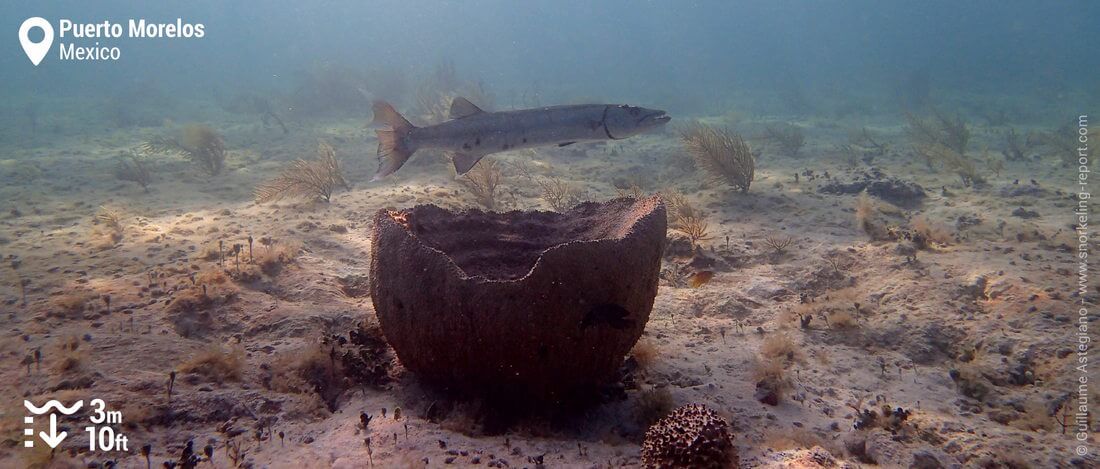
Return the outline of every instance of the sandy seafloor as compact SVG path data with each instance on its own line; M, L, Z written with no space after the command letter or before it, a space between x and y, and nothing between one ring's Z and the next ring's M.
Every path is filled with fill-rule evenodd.
M710 123L734 126L759 152L756 180L748 194L704 182L679 143L674 128L612 144L583 144L490 156L502 162L526 161L535 175L560 177L595 200L607 200L632 183L647 193L677 189L706 213L711 239L703 242L703 254L719 261L714 279L697 289L662 282L626 395L580 412L525 417L500 433L481 430L478 404L453 400L423 386L397 363L386 386L355 386L339 397L333 413L310 391L270 383L272 371L318 351L323 334L346 334L360 322L377 323L369 296L343 287L368 272L370 221L376 210L432 203L455 209L477 205L439 156L420 154L391 180L373 184L375 140L364 118L288 119L289 135L249 117L209 111L205 122L223 133L230 153L225 173L211 179L183 159L160 155L152 160L156 178L149 192L114 177L115 156L153 136L171 133L178 123L121 129L85 128L79 118L47 120L33 133L20 129L19 115L8 115L0 165L0 240L3 334L0 343L5 441L0 466L19 467L33 463L78 467L117 458L121 467L146 467L137 448L150 443L153 467L177 458L189 438L199 448L214 440L214 460L199 467L232 467L225 442L240 444L240 462L259 467L457 467L616 467L640 465L640 443L649 406L703 403L730 420L741 467L862 467L904 467L936 461L944 467L1096 467L1097 458L1074 456L1075 444L1050 414L1062 397L1075 395L1076 245L1070 215L1076 171L1049 157L1008 163L981 188L964 187L952 173L931 170L912 156L898 117L869 120L759 116L707 118ZM952 240L907 260L904 243L871 240L855 223L855 196L819 194L824 178L793 177L808 170L843 180L870 168L923 185L929 197L918 207L895 208L876 200L885 220L903 226L918 213L950 232ZM123 412L131 453L87 454L84 433L76 428L50 461L47 451L22 449L22 399L102 399ZM275 274L210 287L217 300L197 327L165 312L173 297L194 294L191 273L218 275L217 243L244 243L248 235L302 248L299 256ZM257 206L251 190L297 157L310 157L319 139L335 145L353 189L336 193L330 204L291 200ZM238 342L245 352L239 377L180 372L168 400L167 374L214 345L230 349ZM756 374L769 343L782 343L794 345L783 361L789 386L776 407L754 399ZM549 209L533 182L506 164L498 199L508 209ZM891 147L886 154L850 168L835 151L851 130L865 126ZM836 328L816 318L804 329L798 321L799 296L853 304L854 324ZM808 143L796 157L786 155L756 138L764 123L781 120L803 127ZM912 413L901 431L853 429L857 402L865 408L902 407ZM124 232L118 245L105 248L96 236L95 216L101 205L121 212ZM1005 129L973 122L972 153L986 146L996 155ZM76 292L88 296L83 312L58 311L59 297ZM980 399L964 395L951 369L986 387ZM783 256L770 255L765 238L790 235L794 242ZM41 365L25 366L21 360L39 348ZM375 416L365 432L358 425L363 411ZM450 411L428 420L431 403ZM971 288L983 276L988 299ZM1021 207L1040 216L1026 219L1012 213ZM665 264L688 262L682 250ZM61 349L72 340L80 342L75 354ZM256 421L266 422L265 434L255 438ZM19 286L26 279L26 307ZM111 295L110 313L101 296ZM837 271L826 258L841 260Z

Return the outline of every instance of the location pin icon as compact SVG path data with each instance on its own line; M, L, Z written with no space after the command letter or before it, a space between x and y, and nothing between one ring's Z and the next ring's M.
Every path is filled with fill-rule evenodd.
M40 17L32 17L24 21L19 30L19 38L23 49L32 62L36 67L41 62L49 51L54 38L54 31L51 24L45 19ZM43 33L43 39L39 42L34 42L30 40L29 35L30 30L36 27L42 29Z

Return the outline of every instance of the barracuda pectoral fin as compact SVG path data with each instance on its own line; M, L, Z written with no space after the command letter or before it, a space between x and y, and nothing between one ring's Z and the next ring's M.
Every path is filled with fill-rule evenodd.
M559 143L558 146L559 147L564 147L578 142L575 141L570 141L568 142Z
M452 99L449 115L450 119L458 119L478 114L485 112L484 111L464 97L456 97Z
M448 152L454 165L455 170L458 175L463 175L475 166L487 153L471 153L451 151L452 152Z

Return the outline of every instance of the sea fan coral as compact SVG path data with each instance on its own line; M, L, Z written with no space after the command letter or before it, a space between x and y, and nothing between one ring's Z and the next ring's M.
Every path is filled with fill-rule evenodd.
M711 239L708 230L708 224L703 213L694 207L686 196L678 191L673 189L661 193L660 196L666 205L671 228L682 233L690 241L693 253L698 246L699 242Z
M220 174L224 168L226 153L224 141L220 134L208 126L199 124L185 126L180 139L168 137L158 137L144 143L141 148L144 153L151 154L178 154L186 157L199 166L205 172L212 176Z
M124 222L124 217L122 213L116 210L102 206L93 219L94 226L91 232L90 236L94 246L98 249L108 249L114 247L122 240L125 229Z
M1046 147L1047 153L1051 156L1056 158L1065 166L1073 166L1078 164L1082 156L1088 156L1092 154L1088 148L1080 149L1079 138L1094 139L1098 138L1098 132L1094 129L1089 131L1083 136L1079 134L1080 130L1078 126L1066 124L1052 131L1040 133L1035 139L1036 147L1040 144Z
M907 126L905 133L912 143L915 153L921 157L930 168L937 166L957 174L965 186L982 185L985 181L974 161L965 154L972 134L965 121L959 116L952 118L940 113L935 113L931 118L924 118L911 114L906 114Z
M258 186L254 192L255 200L259 203L276 201L288 196L303 197L314 197L325 202L329 202L333 193L336 188L343 188L347 191L350 187L344 177L339 161L336 157L334 147L321 141L318 146L316 160L308 161L299 159L283 170L281 174L275 178Z
M782 152L790 156L797 156L799 151L805 144L805 137L800 127L793 125L784 123L782 124L770 125L765 128L764 138L779 147Z
M670 189L659 193L666 205L669 219L675 221L684 216L691 216L696 213L695 209L688 198L681 192L675 189Z
M680 215L673 221L672 228L684 234L690 242L693 252L696 250L700 242L711 239L708 230L708 224L703 216L695 214L689 215Z
M1029 158L1031 153L1034 149L1042 144L1041 135L1034 133L1029 133L1025 136L1020 134L1013 128L1009 128L1004 135L1005 141L1005 146L1002 150L1002 153L1008 161L1023 161Z
M134 182L140 185L146 193L148 190L153 178L152 173L145 159L134 152L120 156L115 172L116 178L122 181Z
M681 140L693 157L697 167L702 169L714 183L727 183L743 192L747 192L754 178L755 160L748 145L740 136L725 129L719 129L700 124L681 132Z
M459 179L460 183L470 191L476 198L477 202L489 210L493 210L496 206L495 194L500 182L502 176L502 172L498 164L495 160L490 160L486 159L481 161L471 170L464 175Z
M563 212L581 202L582 197L572 186L560 178L555 176L541 178L535 178L536 183L538 184L541 190L541 198L549 204L554 211Z
M930 143L928 144L917 144L914 148L915 152L923 157L930 166L937 166L957 174L964 186L983 186L986 181L984 176L973 159L949 146L938 143Z
M941 145L961 154L965 154L971 137L971 133L965 121L959 116L952 118L936 112L931 118L922 118L913 114L906 113L907 125L905 133L915 146L922 147Z

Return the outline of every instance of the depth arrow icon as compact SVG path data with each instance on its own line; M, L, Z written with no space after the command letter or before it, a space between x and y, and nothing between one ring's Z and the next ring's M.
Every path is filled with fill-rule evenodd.
M57 415L51 413L50 418L50 433L48 434L44 431L40 431L39 435L44 442L52 448L56 448L67 436L67 432L63 431L58 434L57 431Z

